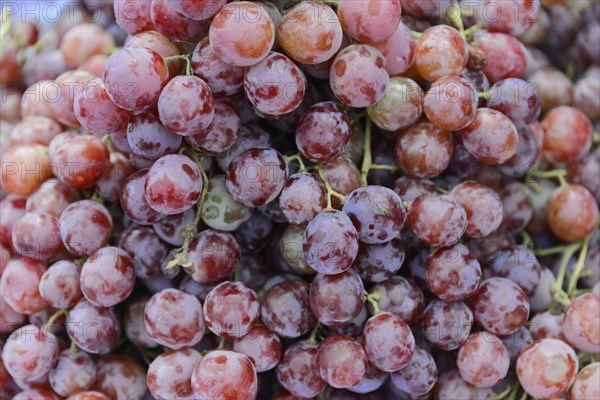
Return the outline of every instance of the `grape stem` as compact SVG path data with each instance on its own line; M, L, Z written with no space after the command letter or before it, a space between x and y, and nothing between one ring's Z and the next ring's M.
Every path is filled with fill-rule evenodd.
M593 137L593 144L600 144L600 133L596 132L594 132Z
M110 154L114 152L114 148L109 134L105 134L102 138L102 141L106 146Z
M220 350L225 348L225 337L220 337L220 339L217 349L219 349Z
M333 195L338 198L344 204L346 200L346 196L341 194L334 190L332 188L325 176L324 173L322 164L317 164L316 167L318 174L326 189L326 195L327 205L325 211L334 210L331 199Z
M454 25L463 36L465 33L464 25L462 19L462 11L460 5L457 3L452 3L452 5L447 8L445 17L454 24Z
M3 43L3 41L11 26L11 20L9 17L9 9L10 8L7 7L3 8L2 13L0 17L2 22L2 27L0 27L0 43Z
M567 246L564 250L560 265L558 274L556 278L556 282L551 286L551 291L553 295L554 301L564 306L570 306L570 299L568 295L564 291L562 288L568 264L571 258L576 251L581 247L581 243L574 243L574 244Z
M486 100L490 100L492 97L492 92L490 91L484 91L486 92L481 92L477 93L478 98L481 98Z
M313 328L307 341L309 344L316 345L318 342L317 338L319 334L321 328L321 324L322 323L318 322L317 323L314 328Z
M422 35L422 33L421 32L413 31L412 32L413 36L417 39L421 37Z
M544 171L535 170L531 172L530 177L545 178L557 178L562 188L563 187L566 186L567 182L565 178L568 172L564 169L554 169L556 170Z
M164 58L165 63L169 64L170 63L174 61L185 60L186 62L186 67L185 74L189 76L192 75L191 68L191 54L186 54L184 55L177 55Z
M374 164L372 165L371 165L369 169L372 170L388 170L393 172L397 172L400 171L399 167L398 167L394 165Z
M78 352L79 350L74 340L72 340L70 346L69 350L71 354L74 354Z
M467 29L463 32L464 37L468 37L472 35L479 30L485 26L482 22L477 22L476 24Z
M436 190L440 193L444 194L448 194L451 193L447 190L440 187L436 187Z
M42 327L42 331L46 332L52 327L59 317L63 315L68 316L68 309L59 309L54 313Z
M381 311L379 307L378 302L381 298L381 293L377 290L372 293L365 291L365 300L369 302L372 306L374 315L380 314L382 312Z
M306 171L306 168L304 163L302 159L302 157L300 153L297 153L297 154L290 156L284 156L285 159L288 164L292 161L297 161L300 167L299 172L303 172Z
M364 149L364 153L362 165L361 170L361 178L362 186L367 186L367 176L370 169L372 165L371 142L372 132L372 120L367 117L365 126Z
M524 230L524 231L521 232L522 240L522 245L527 248L529 249L533 249L534 245L534 243L531 237L528 232Z
M574 295L576 289L577 283L580 278L584 268L588 250L589 246L589 238L586 238L583 242L583 244L576 263L573 267L573 271L569 278L569 282L567 292L570 296Z
M366 116L366 112L362 111L360 112L354 116L355 117L351 119L351 124L353 124L357 122L362 118Z

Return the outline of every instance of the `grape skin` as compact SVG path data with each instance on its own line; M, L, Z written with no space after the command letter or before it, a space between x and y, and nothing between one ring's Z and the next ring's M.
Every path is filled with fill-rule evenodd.
M317 356L316 362L318 366L320 374L323 380L333 387L340 388L347 388L358 384L365 374L367 369L367 357L364 348L355 340L349 336L340 334L329 336L318 345Z
M92 389L106 394L112 398L134 399L143 397L147 390L146 386L145 371L141 364L129 356L119 355L110 355L102 358L97 365L97 375L96 380Z
M203 308L204 317L207 328L217 336L236 339L246 335L251 330L258 320L260 309L260 304L258 298L254 292L242 283L228 281L220 284L211 290L206 297Z
M43 330L34 325L26 325L11 333L6 342L2 350L2 358L4 366L11 376L20 380L34 380L43 377L49 373L59 353L57 339L51 332Z
M59 309L72 307L82 296L80 285L80 267L71 261L61 260L51 265L42 275L39 284L39 292L41 297L51 306Z
M163 353L153 360L149 366L146 381L149 390L157 400L169 400L174 398L193 399L193 393L191 383L191 379L194 368L199 364L202 359L200 353L190 348L184 348L177 350L169 350Z
M315 366L317 363L317 345L308 343L307 341L299 341L291 346L285 351L282 359L276 368L276 374L278 382L286 389L296 396L300 396L304 398L312 398L318 395L328 385L321 377L319 371Z
M309 299L309 285L303 281L295 280L286 280L270 288L262 299L261 306L261 318L266 327L278 335L285 338L296 338L306 333L315 325L317 321L310 308Z
M374 124L383 129L391 131L402 130L410 127L418 121L422 113L423 92L416 82L408 78L398 77L391 77L382 99L376 103L367 107L367 112Z
M237 242L231 234L217 231L211 229L207 229L196 235L190 244L188 257L189 263L183 267L191 278L202 284L216 283L224 279L233 272L240 260L241 251Z
M257 372L263 372L268 371L276 367L279 363L282 356L282 348L281 341L278 336L263 325L257 324L246 335L235 340L233 347L234 351L245 354L253 363Z
M195 398L205 398L209 399L224 398L228 398L251 399L255 398L257 391L257 376L255 368L251 361L246 355L227 350L214 350L207 354L194 369L191 379L192 390Z
M306 225L326 207L326 192L325 187L318 177L314 174L302 172L290 176L286 182L281 192L279 199L279 205L287 221L291 224L302 226Z
M95 306L84 298L79 301L70 311L66 323L70 339L76 343L77 347L89 353L96 354L105 354L114 349L121 334L121 327L119 321L113 308L105 308Z
M596 353L600 352L600 331L599 327L600 303L600 295L593 293L587 293L574 298L572 302L565 312L565 317L563 325L563 335L570 344L581 351Z
M113 222L110 214L104 206L92 200L80 200L69 205L62 213L58 221L58 227L60 232L60 236L67 250L72 254L76 256L90 256L108 242L113 232Z
M496 192L487 186L474 181L463 181L451 190L450 195L456 198L461 204L467 214L467 227L464 235L474 238L482 238L488 236L498 228L502 222L503 208L500 198Z
M458 353L457 364L461 377L467 382L472 385L480 388L491 387L500 382L506 375L508 371L510 363L509 354L501 340L495 335L484 332L478 332L470 335L466 342L462 345Z
M53 390L58 394L62 396L67 397L86 390L90 388L96 379L96 365L90 356L84 352L73 353L69 350L64 350L59 355L55 364L49 373L49 382Z
M461 302L457 302L447 303L441 300L436 299L427 306L423 315L421 324L422 330L425 336L434 346L446 351L455 350L462 346L468 338L473 324L473 314L465 303Z
M428 286L433 293L443 300L447 302L459 301L471 296L478 289L481 276L481 268L479 263L463 244L457 244L450 247L440 248L436 250L428 256L426 264L426 278Z
M345 32L358 41L368 43L375 43L380 42L390 37L395 31L400 23L401 9L401 5L399 0L379 0L375 1L357 0L343 0L338 4L337 13L340 22Z
M579 185L569 185L555 189L548 201L548 212L547 216L548 224L553 233L561 239L569 242L582 240L593 232L598 223L599 216L598 205L595 199L587 189Z
M425 304L425 299L422 291L410 281L400 276L394 276L387 280L373 285L372 292L378 292L382 295L378 301L380 309L385 312L393 313L401 318L407 325L414 325L421 317ZM370 311L373 311L371 304L366 305Z
M437 366L433 357L430 353L420 347L416 346L410 362L407 366L400 370L390 374L391 378L391 383L395 388L411 395L411 397L418 396L424 396L432 390L437 382L438 378Z
M414 336L405 322L400 319L397 315L387 312L383 312L368 319L363 329L363 339L368 361L380 369L387 372L392 372L400 370L410 362L415 346Z
M447 131L456 131L465 128L474 120L476 116L478 100L474 88L471 83L464 79L456 76L446 76L435 80L425 95L423 101L423 110L428 119L435 125L441 129Z
M340 327L348 324L358 317L362 309L364 301L364 286L358 274L351 269L336 275L329 275L317 274L310 286L310 291L309 295L310 303L310 308L312 312L322 324L331 327Z
M594 398L600 396L600 373L600 363L596 362L584 367L580 370L571 388L570 392L572 400L582 400Z
M467 216L465 211L458 201L450 196L431 193L433 194L425 194L415 199L408 210L407 223L412 232L421 240L430 245L435 246L449 246L458 242L467 228Z
M444 76L453 75L459 75L466 66L467 62L468 54L467 42L456 29L446 25L439 25L426 29L417 41L415 48L415 65L420 75L425 79L432 82ZM445 60L442 62L438 61L441 59Z
M14 258L9 261L2 274L0 284L0 289L4 301L16 312L22 314L30 314L41 311L49 305L40 294L39 289L39 283L43 274L47 269L43 262L25 258Z

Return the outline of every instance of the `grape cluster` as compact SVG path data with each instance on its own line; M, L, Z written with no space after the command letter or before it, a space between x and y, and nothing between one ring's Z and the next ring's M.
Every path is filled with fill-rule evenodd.
M553 0L239 0L78 0L48 22L48 2L8 2L0 17L0 399L24 400L131 400L374 399L424 400L600 398L600 2ZM24 18L37 6L37 19Z

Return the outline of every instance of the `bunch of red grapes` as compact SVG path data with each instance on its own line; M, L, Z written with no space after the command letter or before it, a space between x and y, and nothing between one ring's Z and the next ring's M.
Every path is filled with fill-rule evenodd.
M600 2L592 0L313 0L232 1L215 0L83 0L50 19L49 2L5 2L0 25L0 145L1 167L0 236L0 399L67 400L436 399L600 399L600 133Z

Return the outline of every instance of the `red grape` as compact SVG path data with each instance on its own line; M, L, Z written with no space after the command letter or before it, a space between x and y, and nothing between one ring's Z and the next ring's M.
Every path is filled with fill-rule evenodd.
M184 266L185 271L197 282L204 284L215 283L224 279L233 272L240 260L241 252L239 246L234 237L230 234L209 229L201 232L193 239L189 246L190 250L188 256L189 264Z
M489 187L474 181L464 181L453 188L450 195L456 198L461 204L467 215L467 228L464 235L474 238L480 238L488 236L499 227L502 222L503 210L502 203L497 193Z
M2 156L1 171L1 179L0 184L5 191L11 194L27 196L34 192L47 180L52 176L52 167L51 160L48 153L48 147L40 145L30 144L15 146L10 147Z
M539 117L541 110L541 99L537 92L536 86L531 83L515 78L509 78L496 82L491 88L491 98L486 102L487 107L494 109L503 113L516 123L521 122L528 124L536 121Z
M97 366L97 376L93 388L94 389L106 394L111 398L116 399L135 399L142 398L147 390L146 386L145 371L141 364L129 356L119 355L110 355L99 359Z
M190 19L178 12L174 6L175 2L167 0L152 0L151 9L151 19L156 30L172 40L177 41L192 41L208 28L210 21L195 21Z
M105 354L114 349L121 334L121 329L119 321L113 308L96 307L85 299L81 299L69 312L66 324L68 331L69 337L76 343L77 347L89 353L96 354Z
M100 180L104 172L108 167L110 160L110 154L105 144L98 137L92 136L77 136L59 144L51 158L52 162L52 170L55 176L67 185L77 189L81 189L91 186Z
M153 26L151 19L150 9L151 5L149 1L145 0L114 0L114 13L116 21L124 31L130 34L136 34L143 31L151 30Z
M415 49L415 65L420 75L427 81L433 82L444 76L453 75L459 75L467 64L468 52L467 43L464 37L455 29L446 25L437 25L424 31L417 41Z
M207 328L212 332L218 336L237 339L248 334L255 324L259 316L259 312L260 304L256 295L253 291L240 282L231 282L227 281L220 284L211 290L205 299L203 311Z
M340 327L351 323L360 313L362 309L364 301L364 286L358 274L351 269L336 275L329 275L317 274L310 286L310 308L312 312L322 324L332 327Z
M208 353L193 370L191 382L194 398L201 399L215 399L219 398L238 399L252 399L256 397L257 391L257 376L255 368L251 361L246 355L232 351L226 350L215 350Z
M74 99L73 104L75 116L83 128L95 135L100 136L117 130L125 125L129 118L130 112L115 105L109 97L106 89L104 83L101 78L96 78L91 80L77 90Z
M386 60L386 70L391 76L405 73L412 65L416 57L415 50L416 41L410 28L401 21L397 29L391 36L384 40L372 45L382 53Z
M427 306L423 315L421 325L425 338L435 346L443 350L449 351L454 350L462 346L466 341L470 334L473 323L473 315L469 308L462 302L457 302L447 303L441 300L436 299Z
M240 117L237 109L232 103L227 100L217 98L214 102L214 117L211 122L206 128L195 131L193 135L185 138L186 142L196 150L209 154L213 154L222 153L230 149L234 144L238 136L240 129Z
M419 196L415 199L408 210L407 222L408 226L417 238L432 246L440 247L453 245L459 241L466 229L467 225L467 214L459 202L451 196L434 193L430 193Z
M96 183L96 188L100 196L106 200L112 202L117 201L128 177L136 170L133 164L126 155L118 152L110 152L109 166L104 172L101 178Z
M115 43L111 34L99 26L91 23L85 23L74 26L63 35L60 45L60 50L68 67L73 68L79 67L86 61L95 55L107 53L115 47Z
M198 1L176 0L171 2L174 10L184 16L196 20L206 20L210 18L215 14L226 4L226 0L206 0Z
M10 133L10 140L11 146L26 144L39 144L47 146L55 136L61 132L61 125L53 119L43 116L29 116L24 118L16 124Z
M412 398L420 396L426 396L434 387L438 378L438 370L433 356L425 350L419 347L415 347L410 363L402 369L391 374L391 382L394 387L407 394Z
M66 208L61 215L58 221L61 238L67 250L72 254L76 256L90 256L107 243L112 234L113 228L113 224L112 219L106 207L92 200L82 200L73 203Z
M3 347L2 352L2 358L4 366L13 378L23 380L34 380L40 378L49 373L54 364L59 354L58 343L56 337L50 332L42 329L34 325L26 325L11 333Z
M138 223L143 225L147 225L155 223L166 217L166 215L158 212L151 208L144 196L144 187L149 169L142 169L130 175L125 181L120 196L120 203L124 212L129 218Z
M132 153L149 160L155 160L167 154L175 152L180 146L182 141L182 137L168 129L162 124L156 111L149 110L133 114L129 119L127 127L127 141Z
M470 384L476 387L491 387L500 382L507 374L509 368L510 362L508 351L500 339L495 335L485 332L478 332L470 335L466 342L462 345L458 353L457 360L457 364L461 377Z
M41 213L35 212L27 213L14 223L12 231L12 245L15 252L23 256L38 260L43 260L52 259L59 255L64 249L60 240L58 219L52 215L47 213Z
M422 291L414 284L410 281L400 276L393 276L388 280L373 285L371 291L379 293L381 297L378 301L379 307L381 311L393 313L401 318L406 324L411 325L415 324L420 318L425 305L425 299ZM368 304L369 310L374 311L372 305Z
M403 130L415 124L421 116L423 97L422 90L416 82L408 78L398 77L391 77L382 99L378 102L367 107L367 112L374 124L383 129L391 131Z
M209 41L208 36L198 43L192 54L192 66L194 75L198 76L207 83L214 95L230 95L239 92L243 86L244 72L244 68L242 67L231 65L222 60L213 48Z
M563 333L567 341L574 347L582 351L596 353L600 352L600 295L593 293L587 293L574 298L572 302L566 310L563 326Z
M148 369L146 381L149 390L157 400L170 400L176 398L182 398L191 399L193 395L191 384L191 379L194 368L201 362L202 356L196 350L189 348L185 348L178 350L169 350L163 353L153 360Z
M327 385L325 381L321 378L318 368L315 368L317 361L317 345L309 343L306 341L301 341L294 344L287 349L276 369L277 380L281 385L295 396L300 396L303 398L312 398L317 396Z
M582 400L594 398L600 396L600 362L595 362L584 367L580 370L571 388L570 392L572 400Z
M314 174L304 172L300 172L289 177L282 190L279 199L280 208L288 222L295 225L305 226L326 207L326 192L325 187L318 177Z
M372 43L380 42L390 37L396 30L400 22L401 10L401 5L399 0L378 0L374 1L360 0L343 0L338 3L337 12L340 22L345 32L355 39L361 42Z
M548 212L547 216L549 227L556 236L565 241L577 241L582 240L593 232L598 223L599 215L597 202L590 192L582 186L578 185L569 185L555 189L548 201Z
M477 388L469 384L462 379L458 370L454 369L442 374L439 379L434 390L435 399L444 400L468 399L489 400L495 399L497 396L491 388Z
M481 269L479 263L464 245L458 244L450 247L437 249L427 258L426 267L426 278L428 286L433 293L446 302L459 301L471 296L478 289L481 276Z
M39 285L39 292L41 297L48 302L50 306L61 309L72 307L83 296L80 287L80 267L76 264L70 261L62 260L53 264L45 271L41 277Z
M544 132L544 155L551 163L564 163L573 161L582 158L589 150L591 146L593 129L592 125L587 116L580 111L574 108L566 106L562 106L553 109L545 115L541 121L541 125Z
M368 319L363 329L363 338L365 349L369 363L382 370L388 372L392 372L397 371L405 367L410 362L415 346L414 337L408 326L399 316L387 312L383 312Z
M494 83L500 80L508 78L519 78L526 68L526 61L525 48L521 42L514 37L503 33L486 33L479 37L475 42L484 53L486 55L487 63L483 70L490 82Z
M340 388L347 388L358 384L365 375L367 368L367 357L363 346L350 336L339 334L329 336L319 344L317 352L316 362L322 379L333 387Z
M47 268L43 262L25 258L16 258L9 261L1 276L0 287L3 299L13 310L21 314L30 314L44 310L49 305L40 294L39 289L39 283L42 276Z
M295 280L287 280L276 285L269 289L263 298L261 304L261 319L267 328L282 337L287 338L296 338L306 333L313 327L316 322L316 317L312 314L309 302L309 285L303 281Z
M478 101L474 87L465 79L455 76L447 76L439 79L434 82L425 95L423 101L423 110L428 119L435 125L441 129L447 131L456 131L464 128L474 121L476 114Z
M359 250L356 258L353 264L353 267L363 280L371 282L382 282L391 278L401 267L405 258L405 247L404 242L397 238L382 244L367 244L363 243L359 244Z
M57 77L54 85L49 88L49 93L45 94L51 99L50 106L54 113L54 118L63 124L70 126L79 126L79 122L76 117L74 109L74 103L75 97L79 89L83 87L91 80L95 78L91 73L78 70L71 70L64 73Z
M67 397L86 390L90 388L96 379L96 365L90 356L86 353L81 351L74 353L69 350L63 350L60 354L55 364L49 374L49 382L53 390L61 396Z
M281 342L278 336L263 325L257 324L244 336L235 340L233 350L246 355L253 363L257 372L264 372L273 369L280 361L282 353L282 347Z
M503 32L515 36L521 35L528 31L535 23L541 10L540 0L515 0L512 2L506 2L490 0L486 0L483 4L483 10L482 21L485 25L487 30L491 32Z

